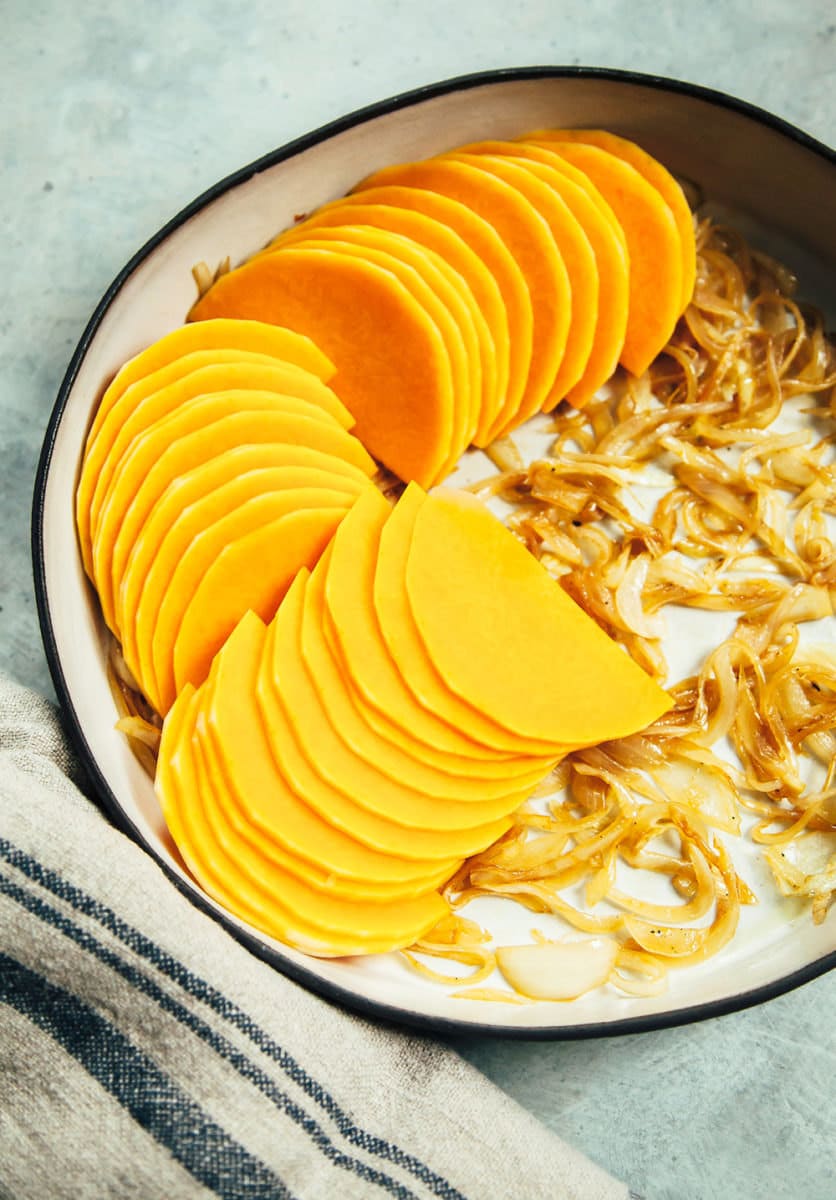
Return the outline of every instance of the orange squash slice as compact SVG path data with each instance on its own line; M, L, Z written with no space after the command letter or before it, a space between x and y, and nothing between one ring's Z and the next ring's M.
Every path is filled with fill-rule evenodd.
M410 485L394 507L381 533L374 578L374 608L385 643L406 685L420 704L483 745L510 754L529 754L535 757L550 759L552 766L567 748L558 739L529 734L502 720L497 720L487 707L451 688L440 673L419 632L405 582L406 563L410 555L415 521L429 497L416 485ZM435 586L439 592L454 591L465 607L482 607L484 600L464 579L464 590L459 590L463 579L458 572L450 574L448 553L439 546L439 568L443 559L448 570L435 574ZM496 656L485 649L496 643L487 639L480 642L478 652L488 671ZM487 553L478 545L473 552L481 563L487 559ZM456 639L460 634L451 625L449 636ZM497 520L499 529L514 540ZM441 605L448 611L452 605Z
M316 488L295 489L272 486L257 472L219 489L181 517L191 535L183 552L178 528L164 543L149 575L137 612L136 637L143 680L154 684L158 710L164 714L185 682L200 683L216 650L248 608L269 620L298 568L316 558L353 501L346 493ZM244 574L244 566L256 567ZM260 557L250 558L254 549Z
M450 157L456 162L469 162L489 172L517 189L535 208L547 223L565 265L569 286L565 315L566 329L557 335L565 340L564 354L548 395L540 408L551 410L581 378L586 367L593 344L598 317L600 283L596 259L586 232L560 194L522 164L498 155L474 155L458 152ZM525 419L534 413L521 410L518 417Z
M567 391L565 399L576 408L582 408L616 370L623 346L627 325L629 294L629 259L625 236L610 207L584 173L542 146L523 142L486 141L465 147L467 153L500 155L526 168L561 196L586 233L595 257L599 280L597 315L593 340L586 366L578 382Z
M323 410L304 401L256 391L229 391L196 399L160 420L133 440L120 461L103 502L93 540L93 568L105 619L112 629L115 623L113 580L120 581L138 533L151 508L171 481L195 464L192 455L199 446L220 452L225 439L241 436L248 423L240 419L246 413L259 416L259 432L253 436L249 434L243 440L299 442L343 458L371 474L375 465L358 441ZM192 434L203 434L189 444L189 455L180 453L180 443Z
M98 406L88 435L86 453L91 449L108 415L127 388L143 378L194 352L222 350L242 351L262 355L299 366L326 382L333 376L335 368L325 355L310 339L288 330L254 321L219 320L203 323L200 329L186 325L173 330L142 350L122 366L106 389ZM89 562L89 507L97 472L91 471L82 481L77 493L76 512L78 533L85 565Z
M383 952L408 944L428 930L447 912L447 906L435 890L413 898L373 901L336 897L321 891L291 873L268 863L261 878L241 870L237 859L231 858L207 819L188 738L191 714L199 703L199 697L192 697L181 726L181 737L167 753L168 766L160 781L161 800L170 815L176 810L174 822L180 834L184 858L206 891L232 912L263 932L309 953L324 956Z
M574 603L522 544L478 500L462 492L438 491L416 506L405 570L406 590L414 622L426 653L448 689L521 737L563 745L586 746L643 729L671 706L671 698ZM457 588L443 586L455 562ZM502 654L485 655L484 646L502 646Z
M482 392L479 421L473 436L474 443L482 440L504 400L509 384L509 320L497 280L477 253L451 226L422 211L385 203L362 203L362 193L324 205L299 225L279 235L269 248L295 240L297 234L306 234L315 229L359 224L401 235L434 252L462 278L475 305L476 334L479 338L482 374Z
M482 386L481 340L476 328L479 321L487 335L484 322L462 278L434 252L405 236L369 226L316 227L306 236L290 234L287 245L291 248L332 250L353 256L392 272L423 307L442 335L451 366L454 401L453 418L447 457L440 468L439 479L448 474L470 442L475 431L481 404Z
M493 226L520 267L529 289L533 315L532 345L528 379L517 411L531 413L542 407L548 396L563 357L567 329L566 315L570 294L566 269L548 227L532 205L514 188L473 165L443 157L385 168L361 182L355 190L392 185L411 187L439 193L466 205ZM502 413L502 428L509 428L515 421L515 412Z
M527 772L515 776L488 778L447 771L381 736L366 722L351 697L349 684L332 653L323 629L324 587L330 552L330 547L322 556L309 577L305 591L299 630L299 649L310 683L315 691L317 703L331 728L352 754L386 776L397 781L409 780L409 786L429 797L438 797L456 801L486 801L520 794L535 787L546 772L529 762Z
M468 429L467 442L479 438L500 407L508 386L508 322L501 295L494 277L472 249L448 226L420 212L386 205L350 203L343 200L324 206L301 224L282 234L272 245L293 244L321 229L344 229L346 238L352 236L348 231L354 226L364 226L388 233L393 233L431 252L431 263L438 268L449 267L448 280L471 310L479 352L481 391L478 406ZM397 253L399 247L393 246L392 252ZM435 284L431 276L426 281Z
M412 739L422 742L443 754L478 763L497 760L500 775L507 767L512 773L519 756L473 739L458 726L447 722L421 705L406 685L383 639L374 608L374 579L381 533L392 510L383 496L369 491L361 496L338 530L332 545L325 585L324 626L344 672L365 705L376 712L381 721Z
M630 164L597 146L548 140L543 144L585 172L610 205L624 231L630 259L630 295L627 328L620 361L635 375L642 374L668 341L681 311L680 305L683 288L681 242L673 214L657 190Z
M162 540L189 507L219 487L251 472L269 469L282 469L288 487L318 486L345 492L355 498L369 481L364 474L343 460L310 448L282 443L254 443L234 446L179 475L171 482L157 501L137 534L115 597L116 624L122 635L123 649L127 648L145 581L159 552Z
M527 384L530 366L533 329L533 309L527 284L518 264L493 226L464 204L445 195L420 188L393 185L367 188L342 198L340 204L383 205L431 217L452 230L473 250L495 280L503 303L508 329L507 362L508 366L507 385L501 394L499 407L495 413L485 414L484 428L478 430L473 442L482 447L490 441L489 430L498 423L500 411L511 412L518 409ZM493 332L498 365L502 351L502 342L489 318ZM474 295L480 299L474 287Z
M437 886L455 870L459 860L421 860L414 856L388 856L366 847L323 818L294 791L279 766L285 752L283 743L292 735L276 724L271 727L279 740L268 740L267 729L257 701L257 687L265 642L265 627L252 613L245 616L214 661L208 679L201 689L202 700L196 726L202 754L230 823L236 816L262 840L301 860L312 870L320 868L354 886L370 885L396 893L402 888L415 894ZM165 722L177 711L179 698Z
M681 186L664 165L635 142L607 131L595 129L538 131L529 135L533 141L546 141L554 137L560 140L596 146L629 163L658 191L674 216L681 241L682 283L680 310L684 311L692 297L696 273L696 255L694 218Z
M355 256L326 249L317 250L289 248L255 259L218 280L191 312L194 319L234 314L279 323L305 331L336 364L335 390L356 419L355 434L374 455L402 477L434 482L448 458L455 406L450 360L442 335L421 304L391 271Z

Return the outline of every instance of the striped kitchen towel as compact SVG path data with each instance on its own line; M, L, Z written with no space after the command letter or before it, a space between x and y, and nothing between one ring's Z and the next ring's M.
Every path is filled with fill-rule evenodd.
M111 826L79 788L84 784L51 705L0 676L0 1196L15 1200L208 1197L393 1198L626 1200L627 1190L553 1135L450 1050L432 1040L377 1026L327 1004L252 956L177 891L148 856Z

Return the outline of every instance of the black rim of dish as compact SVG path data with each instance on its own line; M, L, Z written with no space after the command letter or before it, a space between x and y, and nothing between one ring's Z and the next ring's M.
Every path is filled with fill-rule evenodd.
M165 224L124 266L101 298L73 353L47 426L34 485L31 534L34 583L39 621L50 673L76 749L90 777L100 803L114 824L147 852L181 892L256 955L303 986L343 1006L384 1021L445 1035L551 1040L571 1040L641 1033L720 1016L771 1000L810 981L836 967L835 950L774 981L725 998L643 1016L568 1026L547 1025L520 1027L435 1017L356 994L302 967L236 925L234 921L211 906L199 889L174 873L126 815L102 773L86 739L65 678L53 627L46 583L43 528L46 486L59 426L79 369L108 309L138 266L179 227L222 195L264 171L352 127L439 96L486 85L553 79L601 80L629 84L692 97L738 113L781 134L836 166L836 152L775 115L724 93L682 81L616 69L575 66L536 66L492 70L448 79L398 94L350 113L280 147L218 181Z

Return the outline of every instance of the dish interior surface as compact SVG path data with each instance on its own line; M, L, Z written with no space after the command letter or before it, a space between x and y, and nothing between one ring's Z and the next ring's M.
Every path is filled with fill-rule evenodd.
M743 912L741 928L731 945L704 965L671 975L668 991L657 997L634 998L606 987L572 1002L517 1005L452 998L447 989L417 976L394 955L349 960L314 960L254 932L202 895L184 868L166 832L151 782L114 726L119 715L107 680L105 632L97 602L82 570L75 534L73 497L87 429L102 389L125 360L181 322L196 297L191 266L204 260L212 270L227 254L236 265L300 215L342 194L379 166L429 155L480 138L510 138L543 126L606 128L637 140L760 247L788 264L800 278L799 296L827 309L831 301L836 239L829 216L836 208L836 169L826 155L738 106L719 103L708 94L608 74L523 73L459 82L391 102L297 143L214 188L146 247L104 300L70 367L45 447L35 512L36 571L43 629L57 689L70 713L80 747L112 813L198 901L271 962L308 984L355 1005L418 1024L561 1036L644 1028L734 1008L782 990L836 963L836 914L815 927L805 906L777 894L768 869L746 838L730 839L736 863L762 902ZM667 630L671 683L694 670L702 655L730 629L735 616L708 617L683 609ZM467 913L485 921L500 942L527 941L534 926L553 937L566 930L553 918L540 918L504 899L476 901ZM484 454L471 450L450 482L472 482L493 471ZM517 438L528 457L549 443L536 421ZM832 630L818 623L811 640L832 642Z

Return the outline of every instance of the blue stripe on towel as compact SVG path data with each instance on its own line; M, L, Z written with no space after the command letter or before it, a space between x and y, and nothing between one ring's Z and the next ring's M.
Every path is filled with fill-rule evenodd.
M0 856L41 886L86 915L93 918L138 955L152 963L154 967L245 1035L266 1055L332 1119L343 1136L355 1147L392 1163L406 1170L440 1200L465 1200L464 1196L445 1179L434 1172L419 1159L384 1139L358 1127L353 1119L315 1079L244 1011L231 1000L121 918L112 910L6 840L0 837Z
M380 1187L398 1200L416 1200L414 1193L387 1174L339 1150L316 1121L280 1089L272 1078L210 1026L162 989L151 979L58 911L7 878L0 876L0 892L13 899L33 915L57 929L118 973L134 988L153 999L160 1007L178 1020L227 1062L311 1137L315 1145L334 1166L347 1170ZM447 1195L455 1197L460 1195L451 1188Z
M233 1184L236 1197L266 1200L286 1200L290 1194L281 1179L204 1113L157 1065L98 1013L69 992L53 984L0 951L0 999L25 1015L64 1047L117 1101L202 1184L220 1196L230 1195L226 1185Z

